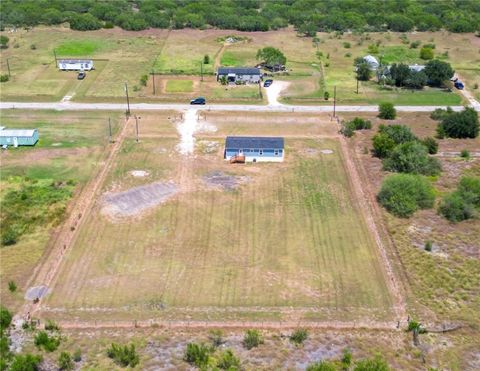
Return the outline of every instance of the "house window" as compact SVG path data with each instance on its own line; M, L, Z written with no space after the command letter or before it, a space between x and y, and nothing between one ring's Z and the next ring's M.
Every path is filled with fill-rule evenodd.
M279 155L279 150L277 149L274 150L274 155L277 156Z
M260 156L261 155L263 155L263 151L261 148L259 151Z
M239 149L239 154L243 154L243 149Z

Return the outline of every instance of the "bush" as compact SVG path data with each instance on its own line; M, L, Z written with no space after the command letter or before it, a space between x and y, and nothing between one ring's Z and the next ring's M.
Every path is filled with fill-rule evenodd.
M136 352L134 344L129 345L131 346L125 345L124 346L114 343L112 343L110 348L107 349L107 356L113 360L117 365L124 367L130 366L131 367L135 367L139 362L139 357Z
M384 119L388 120L392 120L395 119L396 115L396 111L394 106L393 103L388 102L384 102L379 104L379 113L378 117Z
M289 340L293 343L297 345L301 345L308 337L308 331L305 329L301 328L296 330L289 336Z
M42 361L42 357L39 355L26 354L24 355L16 355L11 365L10 366L9 371L35 371L39 370L39 366Z
M36 44L31 44L30 47L31 50L36 50L37 49Z
M470 152L467 150L465 149L461 151L460 156L461 157L465 159L470 159Z
M433 251L432 250L432 242L430 241L426 241L425 246L424 244L424 249L429 252Z
M211 348L204 344L188 343L183 359L190 364L196 366L200 368L207 366L209 360L209 356L211 352Z
M45 325L45 330L50 331L59 331L60 329L58 325L53 321L48 319Z
M4 75L0 75L0 82L7 82L11 79L10 78L8 74L2 74Z
M324 100L329 100L329 96L330 96L328 91L325 91L324 94Z
M0 332L2 332L10 326L12 319L13 316L9 310L3 306L0 306Z
M0 47L1 49L5 49L8 48L9 39L8 37L4 35L0 35Z
M395 147L388 156L388 157L383 160L383 165L385 170L403 173L408 173L426 175L438 175L441 170L441 166L438 160L428 156L427 148L422 144L418 142L406 142L408 143L403 143Z
M379 132L388 135L397 145L404 143L418 140L418 138L414 135L409 127L404 125L395 124L391 125L379 125Z
M235 356L232 350L228 349L221 353L217 363L217 367L223 370L227 370L231 371L240 370L240 362L239 358Z
M387 177L383 182L377 198L380 204L393 214L399 217L409 217L419 209L425 209L433 207L435 196L434 189L427 179L419 175L407 174L396 174Z
M430 60L434 58L434 52L431 48L424 46L420 51L420 58L424 60Z
M114 27L114 23L110 21L106 21L104 24L103 28L108 29L113 29Z
M378 133L372 138L373 144L373 148L375 156L380 158L384 158L388 156L394 148L396 144L394 140L388 135L384 133Z
M73 30L85 31L90 30L97 30L102 27L102 23L95 17L88 13L83 14L75 14L71 17L70 22L70 28Z
M429 83L434 86L441 86L444 82L448 80L453 76L454 72L449 63L441 61L437 59L429 61L426 65L424 71L427 76Z
M438 143L434 138L430 137L425 137L421 142L427 149L428 153L431 154L436 154L438 151Z
M204 55L203 62L203 64L208 64L210 63L210 59L209 55Z
M384 359L380 356L376 356L375 358L369 359L360 360L355 364L354 371L389 371L390 369L388 365Z
M336 371L337 369L336 365L333 363L329 361L321 361L310 364L307 368L306 371Z
M73 356L73 360L76 362L80 362L82 359L81 349L77 349L74 353Z
M74 366L71 356L68 352L62 352L59 357L58 361L58 365L60 370L73 370Z
M243 346L248 350L253 349L251 348L257 347L261 344L263 344L263 339L261 335L258 330L250 329L248 330L247 330L244 336L243 342Z
M367 129L371 129L372 127L371 121L367 120L357 117L356 117L351 121L350 122L354 128L354 130L360 130Z
M477 112L473 108L467 107L461 112L454 112L450 113L444 117L438 127L437 132L448 137L455 138L475 138L478 136L480 128Z
M224 343L223 336L223 331L219 329L209 331L208 337L214 347L218 347L220 346Z
M145 75L142 75L140 79L140 84L143 86L147 86L147 84L149 77L146 73Z
M478 210L480 207L480 177L462 177L457 190L444 197L439 207L439 213L445 217L445 218L454 223L473 218L478 216Z
M347 42L343 42L343 47L348 49L351 48L351 43Z
M55 351L58 347L60 343L60 337L50 336L44 331L39 331L36 335L34 339L34 343L39 349L43 348L46 352L51 352Z
M447 107L445 110L440 108L435 109L430 115L430 118L434 120L440 121L442 120L449 115L454 112L452 108L451 107Z
M348 370L352 362L352 354L350 350L349 349L345 349L341 360L342 365L344 370Z
M13 280L12 280L8 282L8 288L11 293L13 293L17 290L17 286Z
M418 48L421 44L421 42L419 41L415 41L410 44L410 48L414 49Z

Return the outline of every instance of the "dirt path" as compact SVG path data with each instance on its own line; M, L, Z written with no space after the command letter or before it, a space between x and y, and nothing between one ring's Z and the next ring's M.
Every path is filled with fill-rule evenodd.
M467 90L466 86L464 89L458 91L466 98L469 103L475 110L480 111L480 104L475 98L471 92ZM465 81L459 74L456 75L460 80Z
M115 141L111 146L110 152L105 160L101 162L97 175L92 177L91 181L85 186L76 200L67 220L63 224L59 232L55 234L55 239L50 242L51 248L46 258L33 273L32 277L27 286L35 286L44 285L51 289L53 286L64 257L72 245L78 231L85 218L95 201L97 193L110 169L126 135L128 124L127 119ZM41 307L41 299L37 304L31 303L25 304L20 315L24 316L28 313L32 314Z
M278 100L280 96L280 93L288 87L289 83L284 81L275 80L272 84L272 85L266 88L265 89L267 94L268 104L270 106L282 106L282 104Z
M215 56L214 64L213 66L215 72L219 66L220 67L221 62L221 58L227 46L227 43L223 43L222 47L220 49Z
M361 166L358 160L356 152L352 153L347 145L346 140L343 136L339 136L339 138L346 168L359 208L365 219L368 228L376 243L380 257L382 261L387 280L386 282L393 297L394 301L394 311L398 319L406 318L406 309L404 299L399 285L387 255L386 247L379 231L379 226L383 226L383 222L380 215L376 201L375 196L371 191L367 183L361 179L357 170L357 166Z

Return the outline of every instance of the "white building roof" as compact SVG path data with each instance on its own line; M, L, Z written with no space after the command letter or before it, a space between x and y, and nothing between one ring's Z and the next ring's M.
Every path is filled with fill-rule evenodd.
M0 137L31 137L33 136L36 129L4 129L0 130Z
M78 63L92 63L92 60L78 59L59 59L58 62L59 63L73 64Z
M372 65L376 65L378 66L379 64L378 60L373 56L372 55L368 55L363 58L366 62L367 62Z
M409 65L409 69L413 71L419 72L425 69L425 65L420 65L417 64L413 65Z

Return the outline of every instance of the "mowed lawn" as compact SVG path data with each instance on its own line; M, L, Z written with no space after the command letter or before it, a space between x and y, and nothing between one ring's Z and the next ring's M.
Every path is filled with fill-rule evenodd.
M221 310L220 319L234 318L236 312L248 313L247 318L278 318L278 311L303 310L304 318L339 318L389 313L391 301L373 241L351 195L349 183L338 144L334 139L287 139L287 161L281 164L230 165L222 160L220 146L217 153L196 153L195 161L182 159L175 149L177 138L144 138L137 144L129 139L123 147L103 191L124 190L131 186L159 181L174 181L183 190L165 203L142 216L114 222L102 214L100 201L87 218L71 251L68 255L46 305L50 308L60 307L77 316L89 316L87 308L105 308L95 315L110 313L106 318L113 319L115 315L130 318L152 315L153 308L164 310L153 313L155 317L178 318L192 309L195 318L211 318L211 310ZM236 177L244 182L236 189L230 190L209 187L203 177L216 171ZM130 170L148 170L151 174L133 181ZM333 150L332 154L321 153L323 149Z

